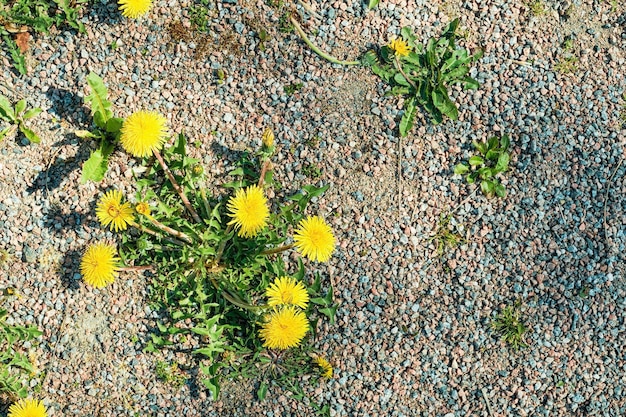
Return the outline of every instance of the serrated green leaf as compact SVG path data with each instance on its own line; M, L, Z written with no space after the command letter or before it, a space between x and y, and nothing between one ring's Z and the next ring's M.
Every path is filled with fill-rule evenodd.
M475 141L472 142L472 143L476 150L477 150L483 155L485 155L487 151L487 147L486 143L479 142Z
M405 111L400 122L399 130L402 137L406 137L414 125L415 119L417 112L417 108L415 104L415 99L416 98L412 97L406 101L405 107Z
M2 35L4 41L11 55L14 64L16 69L23 75L27 75L27 67L24 55L22 53L13 39L6 30Z
M503 198L506 197L506 190L504 186L500 183L497 183L495 187L495 194L499 197Z
M478 156L475 155L475 156L470 157L469 161L468 161L471 166L479 166L483 164L484 164L484 160L482 157Z
M490 197L494 195L495 191L495 185L492 181L486 180L485 180L481 182L481 190L486 196Z
M498 160L496 164L495 169L497 172L503 172L507 170L510 159L510 155L508 153L504 152L499 155Z
M0 132L0 141L3 140L6 135L10 133L8 132L15 130L15 125L11 125L13 126L9 126L1 131Z
M336 312L338 308L338 305L333 305L333 306L322 308L318 311L326 316L329 320L331 325L335 325L335 318Z
M14 108L6 97L0 94L0 118L1 118L14 123L17 121L15 115Z
M492 161L497 161L500 154L501 153L497 150L491 149L489 150L488 150L485 156L486 159Z
M22 99L18 101L15 106L15 110L14 114L17 119L19 116L26 108L27 103L25 99Z
M368 51L364 53L361 57L361 63L366 66L370 66L370 67L378 64L379 62L378 57L375 51L373 50L368 50Z
M40 139L36 133L22 124L20 122L19 128L20 130L26 137L31 143L40 143Z
M501 147L503 151L505 151L509 148L510 144L510 139L508 135L503 135L500 140Z
M461 175L468 173L470 170L469 166L466 165L462 163L459 164L454 167L454 174Z
M259 388L257 392L257 396L259 400L263 401L265 398L267 393L268 385L265 381L262 381Z
M410 84L406 79L401 73L396 73L394 77L394 81L398 84L406 87L410 87Z
M23 120L28 120L36 116L42 112L42 109L40 108L35 108L28 110L23 116Z
M120 118L112 117L106 122L106 126L105 128L106 132L115 134L115 133L119 132L123 124L124 120L124 119Z
M443 114L454 120L458 120L458 110L453 102L449 98L446 90L444 87L440 87L432 91L432 97L433 105Z
M82 138L98 138L99 136L89 131L85 130L77 130L79 131L74 131L74 133L77 137Z
M368 5L368 9L371 10L375 8L379 3L380 0L370 0Z
M473 89L477 89L480 87L480 83L476 80L470 77L465 77L459 81L463 84L463 88L468 90Z
M92 114L93 115L95 124L102 129L105 129L107 121L114 115L111 110L112 104L107 100L108 94L108 90L103 81L98 75L91 71L87 77L87 82L91 90L91 94L85 97L85 102L91 106Z
M494 175L492 168L488 167L482 167L484 168L480 168L477 172L478 174L481 179L489 179L493 177Z
M100 148L92 152L88 160L83 165L81 179L81 183L85 183L88 181L98 182L102 180L108 168L108 159L114 147L103 142Z

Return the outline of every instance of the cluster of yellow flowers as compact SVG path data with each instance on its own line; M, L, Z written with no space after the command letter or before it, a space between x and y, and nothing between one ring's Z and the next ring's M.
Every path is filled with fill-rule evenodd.
M309 323L307 318L303 311L307 306L309 299L308 293L302 282L298 282L292 278L288 277L278 277L266 290L266 295L268 298L268 305L274 307L273 311L265 317L264 322L260 331L260 337L264 341L263 346L274 349L286 349L297 346L305 336L309 329Z
M267 287L266 292L268 299L268 305L275 309L265 317L259 333L265 347L272 349L286 349L298 346L310 328L305 312L309 301L309 295L303 283L289 277L280 277ZM333 374L333 369L329 362L323 357L316 357L312 359L320 371L320 375L325 378L331 378Z

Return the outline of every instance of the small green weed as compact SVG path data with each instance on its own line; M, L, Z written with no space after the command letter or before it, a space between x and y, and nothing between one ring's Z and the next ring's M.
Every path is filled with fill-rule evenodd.
M13 34L22 31L22 27L28 27L40 33L48 34L51 27L59 27L69 26L85 34L85 29L79 18L79 7L87 1L57 0L20 0L14 1L0 0L0 35L14 62L15 68L22 74L27 74L27 69L23 53L17 46Z
M623 122L626 123L626 91L624 94L623 92L622 98L623 102L621 106L622 108L621 107L620 117Z
M507 306L492 320L491 327L493 331L501 336L502 340L516 350L522 347L527 347L527 344L523 341L524 335L527 331L527 330L520 316L520 309L521 303L518 299L512 306Z
M179 368L177 363L168 364L167 362L163 361L158 361L156 365L155 372L158 378L162 381L173 386L177 389L180 389L185 383L187 379Z
M469 158L468 162L463 162L457 165L454 169L454 173L460 175L464 175L467 183L472 184L479 180L482 192L488 197L496 196L501 197L506 197L506 190L497 177L497 175L507 171L510 158L508 151L510 144L510 140L508 135L503 135L502 138L492 137L485 143L481 143L474 141L473 145L480 155L475 155Z
M299 82L300 83L293 83L289 85L283 87L285 93L290 96L292 95L303 88L303 83Z
M40 139L38 135L30 129L26 127L24 121L34 117L43 111L41 108L33 108L26 111L27 103L25 99L19 100L14 108L6 97L0 95L0 120L9 123L9 126L1 130L0 131L0 141L6 136L14 133L18 129L31 143L40 143Z
M578 62L579 60L575 53L574 41L570 37L563 42L561 46L562 52L558 63L553 66L554 70L562 74L567 74L576 72L578 69Z
M210 4L210 0L196 0L195 5L190 6L189 11L190 21L195 30L202 33L208 33L210 28L211 11L209 9Z
M589 297L590 292L590 288L587 286L582 286L579 291L578 293L578 297L585 299Z
M547 12L546 6L542 0L526 0L524 4L532 15L537 17L546 14Z
M256 33L257 38L258 36L259 42L258 46L259 50L263 51L266 49L265 44L265 42L272 38L271 37L265 28L260 28Z
M302 171L303 175L312 179L315 179L320 178L322 173L320 168L316 164L307 163L303 165Z
M12 397L17 398L25 398L28 393L28 386L25 382L29 380L28 376L37 372L35 365L29 359L27 355L19 351L18 344L34 339L43 333L33 326L26 327L10 325L6 324L6 319L8 314L6 310L0 308L0 393L7 394Z
M83 130L74 132L77 137L94 139L99 141L99 146L84 163L82 169L81 182L85 183L89 181L101 181L104 177L108 168L108 160L114 149L115 145L119 141L120 131L123 123L123 119L114 117L112 110L111 111L112 104L108 99L108 90L103 81L99 76L92 72L87 77L87 82L91 90L91 94L85 97L85 102L90 105L95 126L95 129L91 131Z
M117 41L115 40L113 40L110 45L111 50L113 51L117 50L118 46Z
M419 105L428 112L434 124L442 123L444 115L454 120L458 120L458 109L449 97L447 87L454 84L460 84L465 89L475 89L479 87L479 83L468 75L470 71L470 64L482 57L482 50L471 56L466 49L456 49L455 41L459 20L455 19L445 29L440 39L430 38L425 47L416 43L416 38L408 26L401 29L402 39L396 39L380 49L380 56L374 51L369 51L362 56L362 63L371 67L373 72L392 87L385 96L406 96L403 115L399 127L401 136L405 137L414 125Z
M291 20L291 13L289 12L284 12L279 19L279 31L283 33L290 33L294 32L295 28Z
M447 248L454 248L463 242L464 242L464 238L457 232L455 230L451 224L452 214L447 215L441 214L440 218L435 231L435 235L428 240L435 243L436 251L438 256L443 256Z

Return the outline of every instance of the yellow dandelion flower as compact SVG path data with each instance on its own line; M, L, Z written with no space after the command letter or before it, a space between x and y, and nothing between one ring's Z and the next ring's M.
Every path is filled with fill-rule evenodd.
M145 202L139 202L135 207L135 211L139 214L143 215L147 217L151 217L151 210L149 204Z
M392 39L389 44L388 47L394 51L395 55L400 56L408 56L411 51L410 47L404 40L400 39Z
M102 288L113 281L118 274L119 268L116 263L120 260L116 255L116 250L115 246L105 243L100 243L89 246L82 258L80 269L86 283L96 288Z
M286 349L297 346L305 336L309 329L309 323L305 314L300 310L292 306L275 311L268 316L260 331L260 338L263 339L263 346L273 349Z
M315 363L319 368L321 376L328 379L332 378L333 374L333 368L332 366L325 358L321 357L317 357L313 359Z
M294 237L295 246L302 255L307 257L312 260L317 261L324 262L328 261L335 247L335 239L333 235L332 230L328 224L320 216L313 216L305 219L300 222L295 232Z
M254 237L261 230L266 226L269 215L268 203L263 191L260 187L254 185L246 188L245 190L240 188L236 192L235 197L230 200L227 207L230 211L229 216L233 218L228 224L234 224L238 231L238 236L246 238Z
M119 8L123 16L126 17L135 19L145 14L149 11L152 6L152 0L119 0L118 2Z
M274 141L275 137L273 132L272 129L268 127L263 133L262 138L262 143L264 147L269 149L270 148L274 146Z
M107 226L110 225L110 230L115 230L116 232L120 230L126 230L128 224L133 223L133 210L129 202L121 203L123 195L121 191L113 190L104 194L97 204L96 215L103 226Z
M47 412L42 402L38 400L32 399L22 399L9 407L8 413L7 417L47 417Z
M266 295L269 299L268 303L270 306L287 305L293 305L305 309L309 300L309 295L303 283L289 277L279 277L271 284L266 288Z
M138 111L127 117L122 126L121 131L120 142L122 146L127 152L136 157L146 157L152 154L153 151L159 149L165 141L167 136L167 122L165 118L157 112L149 111Z

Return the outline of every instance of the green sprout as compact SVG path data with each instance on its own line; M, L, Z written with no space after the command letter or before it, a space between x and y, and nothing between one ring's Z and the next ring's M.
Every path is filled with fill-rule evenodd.
M521 318L519 309L522 302L518 301L513 305L504 307L502 311L492 320L491 325L492 330L501 336L502 340L516 350L522 347L527 347L527 344L523 340L527 330Z

